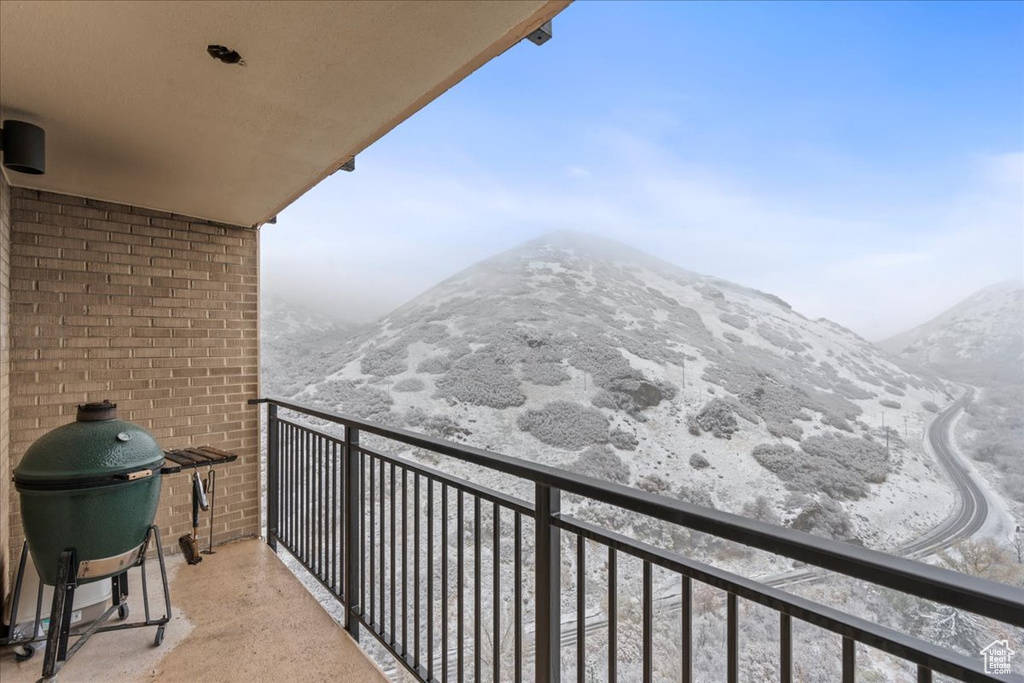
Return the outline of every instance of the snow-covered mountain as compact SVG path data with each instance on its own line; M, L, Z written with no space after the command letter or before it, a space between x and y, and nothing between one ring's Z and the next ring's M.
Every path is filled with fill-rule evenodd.
M948 376L969 381L986 381L1024 376L1024 281L1010 280L989 286L973 294L930 321L879 343L882 348L920 365L932 368Z
M322 354L320 362L332 364L326 376L295 393L298 400L379 422L406 427L738 512L779 511L784 522L841 537L857 537L877 545L892 544L940 521L952 499L920 443L927 413L921 404L945 400L940 382L913 374L854 333L828 320L807 320L776 296L689 271L620 244L576 233L556 233L488 259L452 277ZM898 427L887 448L883 423Z
M266 396L287 397L322 379L333 365L333 355L359 326L340 320L266 290L262 295L260 304L261 391Z

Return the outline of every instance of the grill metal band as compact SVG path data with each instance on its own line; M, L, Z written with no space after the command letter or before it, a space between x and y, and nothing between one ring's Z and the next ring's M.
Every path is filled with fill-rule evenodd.
M80 561L78 567L77 578L82 579L100 577L117 573L135 564L138 560L145 543L144 543L131 550L111 557Z

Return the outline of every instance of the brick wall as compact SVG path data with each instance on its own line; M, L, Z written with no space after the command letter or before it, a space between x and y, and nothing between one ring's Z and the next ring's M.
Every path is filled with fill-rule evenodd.
M11 486L8 474L10 470L9 437L9 326L10 244L10 196L9 185L0 171L0 517L10 506ZM0 523L0 605L7 594L9 560L10 529L8 524Z
M258 232L139 208L19 188L11 188L11 270L10 467L15 467L28 446L44 432L73 420L77 403L109 399L119 405L119 415L151 430L165 449L206 444L240 453L239 462L218 468L215 542L259 534L260 494L258 459L259 418L257 408L245 404L258 393ZM190 484L186 474L165 477L158 518L166 550L177 552L176 538L190 530ZM22 535L17 500L11 501L11 548L20 549Z

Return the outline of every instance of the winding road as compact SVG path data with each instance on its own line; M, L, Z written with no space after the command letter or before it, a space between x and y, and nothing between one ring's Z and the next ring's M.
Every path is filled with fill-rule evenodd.
M936 458L957 490L957 505L953 514L944 522L928 533L894 550L894 554L917 559L948 548L957 542L971 536L980 530L988 516L989 508L987 498L953 448L951 441L953 423L960 413L972 400L975 392L973 388L968 388L963 395L935 418L927 430L927 440Z

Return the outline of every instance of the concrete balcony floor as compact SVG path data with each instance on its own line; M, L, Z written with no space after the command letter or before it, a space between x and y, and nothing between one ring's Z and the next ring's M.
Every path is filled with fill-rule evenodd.
M280 560L259 540L244 540L219 547L199 565L188 567L180 554L167 558L174 619L166 627L163 646L153 647L155 627L94 635L59 673L60 682L123 682L148 681L200 683L207 681L344 681L373 683L387 679L343 629L338 626ZM0 679L5 683L36 681L41 675L44 644L40 643L34 657L25 663L16 663L11 648L0 649ZM130 571L130 620L141 619L143 614L138 570ZM153 617L162 615L162 599L156 562L148 563Z

